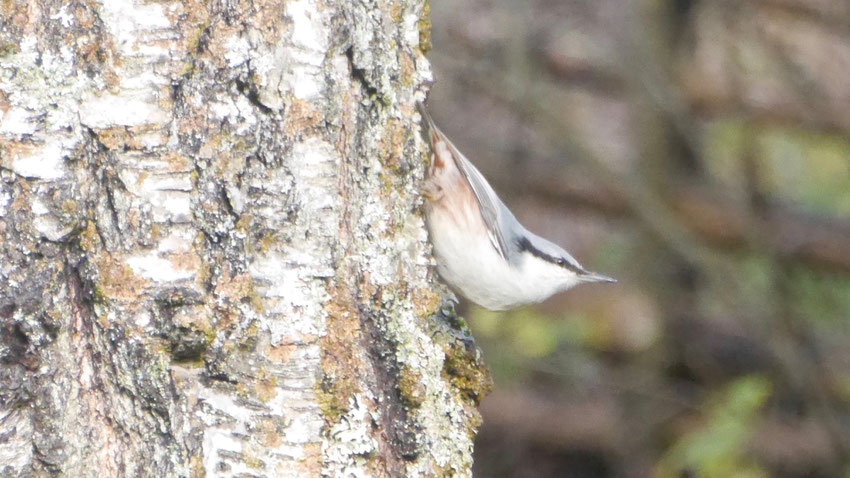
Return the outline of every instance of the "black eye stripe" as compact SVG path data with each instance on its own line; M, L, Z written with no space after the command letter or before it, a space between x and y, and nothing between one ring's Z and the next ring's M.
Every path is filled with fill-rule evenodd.
M587 272L579 267L577 267L562 257L558 257L547 254L534 247L527 238L521 238L516 241L521 252L526 251L536 257L569 270L579 275L587 274Z

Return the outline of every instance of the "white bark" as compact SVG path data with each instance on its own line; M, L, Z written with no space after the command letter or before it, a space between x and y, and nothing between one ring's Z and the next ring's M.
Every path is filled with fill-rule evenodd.
M100 2L8 2L3 5L0 50L0 470L2 476L396 476L469 475L478 416L475 406L488 382L476 348L438 290L429 269L430 251L419 208L425 146L412 119L414 95L431 76L420 44L428 44L428 24L423 2L151 2L104 0Z

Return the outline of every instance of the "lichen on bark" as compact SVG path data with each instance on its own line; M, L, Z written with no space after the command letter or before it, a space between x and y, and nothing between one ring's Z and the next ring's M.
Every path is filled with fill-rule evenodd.
M310 0L221 3L191 2L30 3L12 0L2 13L0 85L0 361L0 471L5 477L61 473L67 476L382 476L470 474L477 399L485 389L479 354L463 329L453 325L449 306L430 269L429 247L420 209L425 146L418 133L413 104L431 78L422 47L428 37L423 2L333 4Z

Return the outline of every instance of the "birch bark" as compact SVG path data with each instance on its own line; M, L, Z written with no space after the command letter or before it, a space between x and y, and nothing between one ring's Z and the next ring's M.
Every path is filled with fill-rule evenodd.
M0 414L0 475L5 476L469 476L473 439L480 418L474 406L490 384L479 353L430 271L430 251L419 207L426 149L414 119L413 97L429 81L427 1L338 2L309 0L184 2L127 0L9 0L0 7Z

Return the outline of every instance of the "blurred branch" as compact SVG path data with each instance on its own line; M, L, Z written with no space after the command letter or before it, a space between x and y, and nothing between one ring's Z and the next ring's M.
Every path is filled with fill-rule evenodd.
M811 216L778 204L768 204L764 216L765 239L769 244L770 249L792 259L812 266L850 272L850 225L834 219ZM717 195L702 191L692 186L676 188L675 207L684 224L701 237L718 244L730 246L744 246L750 243L751 214Z
M819 126L826 130L836 130L842 131L848 126L842 119L846 113L842 107L835 105L834 101L815 77L808 73L805 68L792 58L788 46L783 44L776 34L772 35L763 25L753 30L764 47L770 52L775 64L781 71L782 75L795 98L802 106L801 116L807 123ZM748 12L744 14L754 15L754 12Z
M644 99L651 108L646 113L660 121L686 145L692 160L701 161L700 153L704 150L701 143L702 136L688 103L677 84L674 76L673 59L676 46L672 33L669 2L644 2L638 10L640 19L629 24L631 28L627 29L618 36L620 47L617 65L621 66L619 73L630 87L631 93ZM643 158L650 161L665 161L672 158ZM650 128L651 132L658 128Z
M850 26L850 8L846 2L842 5L840 1L830 2L814 2L810 0L749 0L750 3L761 6L784 10L795 16L804 16L809 18L822 24L831 26L841 32L846 32ZM737 0L723 0L726 2L733 3L737 3ZM831 5L836 8L830 8Z

